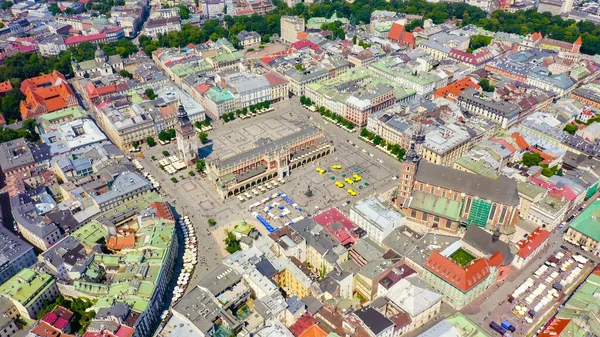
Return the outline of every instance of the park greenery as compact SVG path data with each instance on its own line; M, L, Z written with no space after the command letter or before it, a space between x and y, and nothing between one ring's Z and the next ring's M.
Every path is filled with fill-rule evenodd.
M146 140L146 144L147 142L148 146L152 147L156 146L156 142L154 138L152 137L147 137Z
M201 129L202 127L206 127L210 126L210 120L206 119L203 121L196 121L194 124L196 128Z
M208 140L208 134L205 132L200 132L199 135L199 139L201 143L202 144L206 144Z

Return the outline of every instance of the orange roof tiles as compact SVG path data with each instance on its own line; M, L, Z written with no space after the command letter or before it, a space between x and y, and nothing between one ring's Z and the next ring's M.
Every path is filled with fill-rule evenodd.
M304 32L298 32L297 37L298 39L302 40L307 39L308 35L308 33Z
M410 45L413 48L415 44L415 40L414 35L410 32L406 31L404 25L397 23L393 23L393 24L388 34L388 39L396 41L402 44Z
M20 89L25 96L25 100L21 102L20 107L22 118L25 119L36 117L45 113L51 112L77 105L78 102L69 84L61 73L55 71L50 74L27 79L22 82Z
M532 34L532 39L535 41L544 37L543 36L540 32L536 32Z
M11 85L10 81L0 82L0 93L5 93L13 89L12 84Z
M312 325L299 335L298 337L326 337L328 334L316 324L312 324Z
M497 267L504 261L500 253L495 253L489 260L485 258L480 258L473 261L467 266L463 268L447 257L443 256L438 251L433 251L427 261L425 262L424 267L428 270L460 290L466 292L490 275L490 266Z
M582 38L580 35L575 42L572 44L578 45L582 45Z
M571 321L570 319L566 319L558 318L554 317L548 324L544 329L538 336L539 337L551 337L560 336L562 332L567 326L570 322Z
M511 136L515 141L520 150L524 150L528 148L529 146L529 145L519 132L514 132Z
M524 259L526 258L545 241L547 240L551 233L548 231L541 228L537 228L528 236L526 240L521 240L516 243L520 248L517 254L520 257Z
M127 235L129 236L121 237L110 237L107 244L107 247L112 250L120 250L129 247L133 247L135 244L135 236L133 235Z
M38 336L43 337L57 337L61 335L60 331L56 329L47 323L42 321L42 322L31 330L32 333Z
M149 206L155 209L156 209L156 214L158 218L166 220L175 221L175 218L171 209L168 203L164 202L156 202Z
M462 91L468 88L474 88L478 90L481 88L478 84L473 81L470 77L466 77L462 79L437 90L434 93L435 98L444 98L451 101L454 101L455 97L458 97Z

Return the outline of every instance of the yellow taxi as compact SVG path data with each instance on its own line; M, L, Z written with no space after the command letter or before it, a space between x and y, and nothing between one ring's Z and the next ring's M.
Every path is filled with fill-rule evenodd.
M354 182L353 180L347 177L344 179L348 184L353 184Z
M353 177L355 182L358 182L362 180L362 177L360 175L356 174L354 174Z
M356 196L357 194L353 189L349 189L347 190L348 194L350 194L352 196Z
M138 153L137 156L143 159L146 157L141 153Z
M343 188L345 185L342 183L338 181L336 181L335 184L338 188Z
M337 164L335 165L330 166L334 169L342 169L342 166Z
M318 173L322 175L325 171L325 170L319 167L317 167L316 170Z

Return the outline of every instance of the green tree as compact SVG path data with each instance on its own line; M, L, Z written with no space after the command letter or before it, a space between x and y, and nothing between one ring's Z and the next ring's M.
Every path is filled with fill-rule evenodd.
M167 132L168 131L163 130L159 132L158 138L159 140L164 142L170 140L171 138Z
M138 148L139 144L139 142L137 141L133 141L131 144L132 147L134 148Z
M204 159L201 159L196 162L196 171L198 172L202 172L204 171L206 166L205 161Z
M378 135L373 138L373 143L376 145L380 145L382 143L383 139Z
M11 1L3 1L0 5L0 9L5 10L13 6L15 4Z
M151 100L152 100L158 97L155 93L153 89L151 88L149 88L145 90L145 95Z
M61 13L61 11L57 4L55 3L53 4L52 4L48 7L48 11L53 15L57 15L57 14Z
M124 69L123 69L119 71L120 76L130 78L130 79L133 78L133 75L128 71Z
M174 129L169 129L168 128L167 133L170 139L172 139L176 138L176 130Z
M208 134L205 132L200 132L199 135L199 139L202 144L206 144L206 143L208 140Z
M492 37L483 35L475 35L470 38L469 47L472 50L476 50L482 47L488 46L491 42L492 41Z
M173 183L177 183L178 181L176 177L171 177L170 179Z
M489 80L487 78L480 80L479 84L484 92L493 92L495 91L495 87L494 86L490 84Z
M212 227L216 225L216 221L213 218L209 218L207 221L209 226Z
M156 143L153 137L147 137L146 140L146 144L147 142L148 146L153 147L157 144Z
M166 150L162 151L163 156L167 157L171 154Z
M355 35L352 37L352 41L355 46L357 43L357 35Z
M75 14L75 10L74 12L73 8L69 7L67 7L64 12L67 15L71 15Z
M177 6L179 9L179 13L180 19L185 20L190 19L190 11L188 7L182 4L177 5Z
M578 127L576 125L572 124L567 124L564 128L563 130L567 132L572 135L574 135L578 129Z
M539 153L532 153L528 152L523 154L522 161L523 165L527 166L528 167L536 166L543 161Z
M236 238L235 234L228 230L226 232L226 237L225 241L226 247L226 251L232 254L240 250L241 250L241 246L240 241Z

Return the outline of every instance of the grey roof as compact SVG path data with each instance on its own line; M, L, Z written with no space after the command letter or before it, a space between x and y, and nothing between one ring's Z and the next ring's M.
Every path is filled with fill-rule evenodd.
M85 248L75 237L67 236L41 254L45 261L54 266L57 267L66 262L70 265L75 265L77 262L85 260L87 255Z
M306 240L307 244L311 246L324 256L325 259L332 264L336 264L337 261L340 255L347 250L340 244L338 240L325 229L310 218L306 218L290 225L296 232Z
M302 302L306 305L307 309L307 311L311 313L313 315L317 313L323 306L323 305L320 300L316 298L313 296L307 296L302 299Z
M231 268L225 265L221 264L214 270L203 278L197 285L208 290L212 295L217 296L228 288L234 285L240 281L242 277L238 272Z
M203 289L196 287L190 292L181 298L181 300L172 308L175 312L184 317L195 325L200 331L206 335L214 326L214 321L221 315L219 306L214 298L210 293Z
M122 321L126 321L125 320L130 311L130 309L128 305L122 302L115 302L111 307L107 308L100 308L97 313L95 317L97 319L114 317L118 318Z
M415 265L423 266L433 249L441 251L445 249L453 243L460 240L459 237L429 233L423 235L414 231L407 226L401 226L395 230L383 240L383 243L401 256L411 260Z
M31 195L39 195L46 192L44 186L40 186L40 188L25 192L15 196L10 199L12 213L15 221L26 228L35 235L41 238L44 238L59 229L54 223L46 223L44 217L38 215L34 200L32 199Z
M305 303L296 296L293 296L287 300L287 306L288 304L287 310L294 314L300 310L300 309L305 308Z
M473 88L467 88L460 93L459 98L459 102L464 101L479 107L485 110L493 113L510 119L518 115L520 108L519 106L505 101L494 101L490 100L482 99L479 92Z
M478 226L469 226L463 238L465 242L482 252L488 255L492 255L500 251L504 259L502 265L510 265L514 257L509 244L501 240L494 240L493 235Z
M353 245L351 249L357 253L368 262L382 257L385 251L381 246L369 238L364 238L359 240Z
M5 172L36 163L32 152L27 142L24 138L20 138L0 144L0 167L4 173Z
M316 66L311 68L304 71L300 71L295 68L291 68L286 71L285 75L294 80L300 83L318 79L326 76L330 73L328 70L320 66Z
M417 275L413 274L402 279L390 288L386 294L386 297L403 310L409 314L413 318L434 306L441 301L443 296L437 292Z
M29 244L15 235L11 231L0 224L0 255L7 259L7 260L11 262L28 253L33 251L33 247Z
M149 188L150 186L148 181L137 174L133 172L126 171L121 173L118 177L116 177L109 191L100 195L93 196L97 203L101 205L112 200L128 194L138 189L145 187Z
M364 324L367 327L376 335L389 328L394 326L394 323L387 318L382 314L374 309L370 307L365 307L355 312L355 313L361 320Z
M479 197L483 199L490 200L508 205L515 206L519 204L519 199L516 181L503 176L495 179L473 174L453 169L448 167L421 161L417 169L416 180L428 184L441 187Z
M275 150L282 147L287 146L296 141L303 138L321 131L316 126L304 126L298 131L273 141L269 140L261 145L242 153L220 160L215 160L216 165L219 167L228 167L247 160Z

